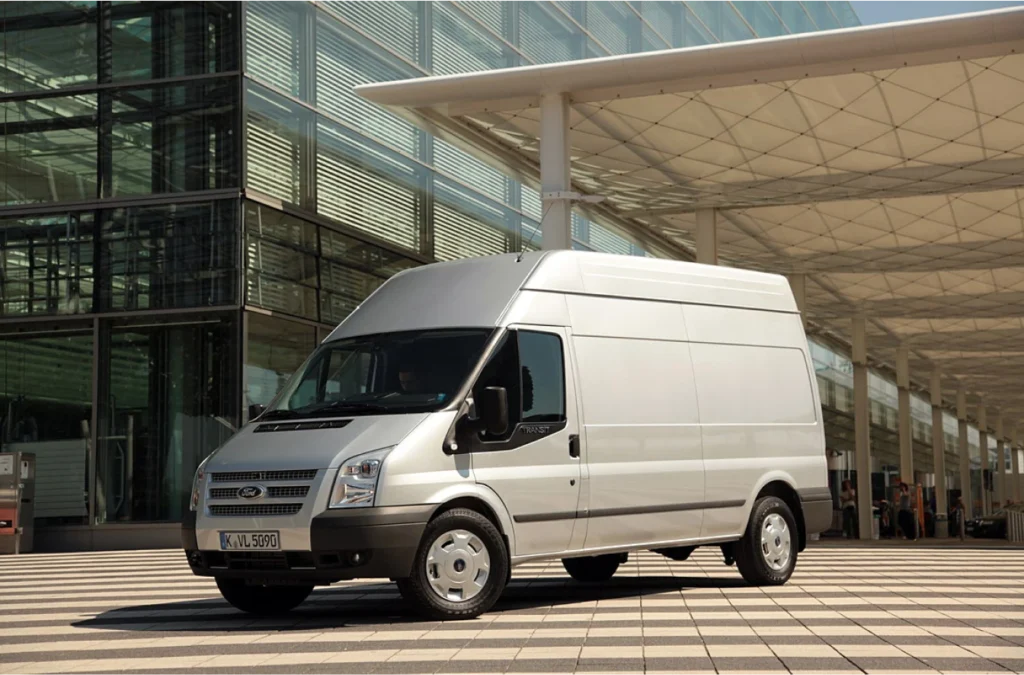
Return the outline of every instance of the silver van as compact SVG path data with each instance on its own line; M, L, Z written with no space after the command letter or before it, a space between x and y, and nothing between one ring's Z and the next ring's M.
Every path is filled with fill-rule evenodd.
M752 584L783 584L789 579L809 534L826 530L832 516L819 397L800 314L784 277L674 261L567 251L498 256L431 265L397 274L376 291L324 341L266 410L202 463L196 474L181 541L194 574L214 577L224 597L238 609L261 614L283 613L299 605L315 586L356 578L393 578L405 598L426 615L443 619L476 616L492 607L508 583L512 566L531 560L561 559L568 574L583 583L608 581L631 551L649 550L684 561L697 546L716 545Z

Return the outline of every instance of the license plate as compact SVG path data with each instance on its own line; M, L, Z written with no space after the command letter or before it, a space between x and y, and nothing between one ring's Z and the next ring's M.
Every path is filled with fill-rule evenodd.
M279 533L275 531L266 531L264 532L220 532L220 542L222 550L256 550L273 551L280 550Z

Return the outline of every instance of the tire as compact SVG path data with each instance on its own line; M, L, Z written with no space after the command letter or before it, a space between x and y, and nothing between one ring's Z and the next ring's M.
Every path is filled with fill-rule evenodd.
M477 512L463 508L456 508L438 515L427 525L415 557L411 577L396 580L401 594L419 613L435 620L472 619L489 610L497 601L505 588L509 575L509 558L503 537L492 522ZM447 591L443 597L442 592L446 587Z
M697 547L673 547L671 548L654 549L653 552L675 561L686 561Z
M601 583L610 580L616 572L622 560L622 556L618 554L611 554L598 556L562 559L562 564L566 571L574 580L586 583Z
M302 603L313 590L313 586L269 586L247 585L243 580L229 579L217 579L216 583L224 599L237 609L251 614L263 616L277 616L287 613Z
M742 539L735 543L734 548L737 566L744 580L755 586L785 584L793 573L797 559L799 534L794 516L788 505L778 497L768 496L757 500L753 506L747 528ZM762 543L762 530L766 534Z

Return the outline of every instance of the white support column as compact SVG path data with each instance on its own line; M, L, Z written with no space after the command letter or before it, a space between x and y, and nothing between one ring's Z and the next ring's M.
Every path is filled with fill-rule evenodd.
M564 94L548 94L541 97L540 161L542 193L567 193L571 192L571 165L568 97ZM547 250L572 249L571 213L572 202L567 196L542 198L542 249Z
M992 507L1003 508L1006 504L1006 491L1005 487L1006 483L1005 466L1005 438L1003 418L1001 414L997 414L996 421L996 436L997 440L996 453L996 460L993 467L994 495L995 502Z
M979 433L979 442L981 477L981 488L980 502L982 515L989 515L991 512L991 494L985 482L985 477L990 468L989 463L988 433L987 418L987 411L984 399L979 402L977 413L977 417Z
M717 230L717 209L710 208L696 210L696 262L704 264L718 265Z
M957 396L958 445L959 474L961 497L966 511L965 515L972 512L972 494L970 476L970 464L968 434L967 407L966 389L962 383L958 383Z
M788 279L797 307L801 314L801 317L805 330L807 325L806 299L806 274L789 274Z
M1011 453L1011 465L1012 471L1011 486L1011 490L1008 490L1008 498L1012 499L1013 503L1020 503L1022 497L1021 492L1020 449L1018 445L1019 438L1018 431L1018 427L1014 424L1011 434L1011 443L1010 447Z
M944 437L942 403L941 372L936 368L931 374L932 432L933 459L935 482L935 501L936 505L935 522L935 537L940 538L948 538L948 515L947 492L945 468Z
M866 341L866 319L862 317L854 317L852 324L853 342L854 396L855 464L857 473L856 482L857 506L860 540L872 539L873 525L870 434L870 416L868 382L868 371Z
M900 345L897 354L898 417L898 433L900 453L900 476L901 481L913 486L915 482L913 463L913 448L909 362L909 348L905 345Z

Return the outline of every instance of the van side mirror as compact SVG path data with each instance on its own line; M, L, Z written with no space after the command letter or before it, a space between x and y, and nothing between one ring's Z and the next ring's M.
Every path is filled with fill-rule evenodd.
M250 421L255 419L264 413L266 409L263 404L251 404L248 409L248 418Z
M507 432L509 424L509 415L507 390L503 387L492 387L485 388L476 404L479 417L483 424L483 428L489 435L500 436Z

